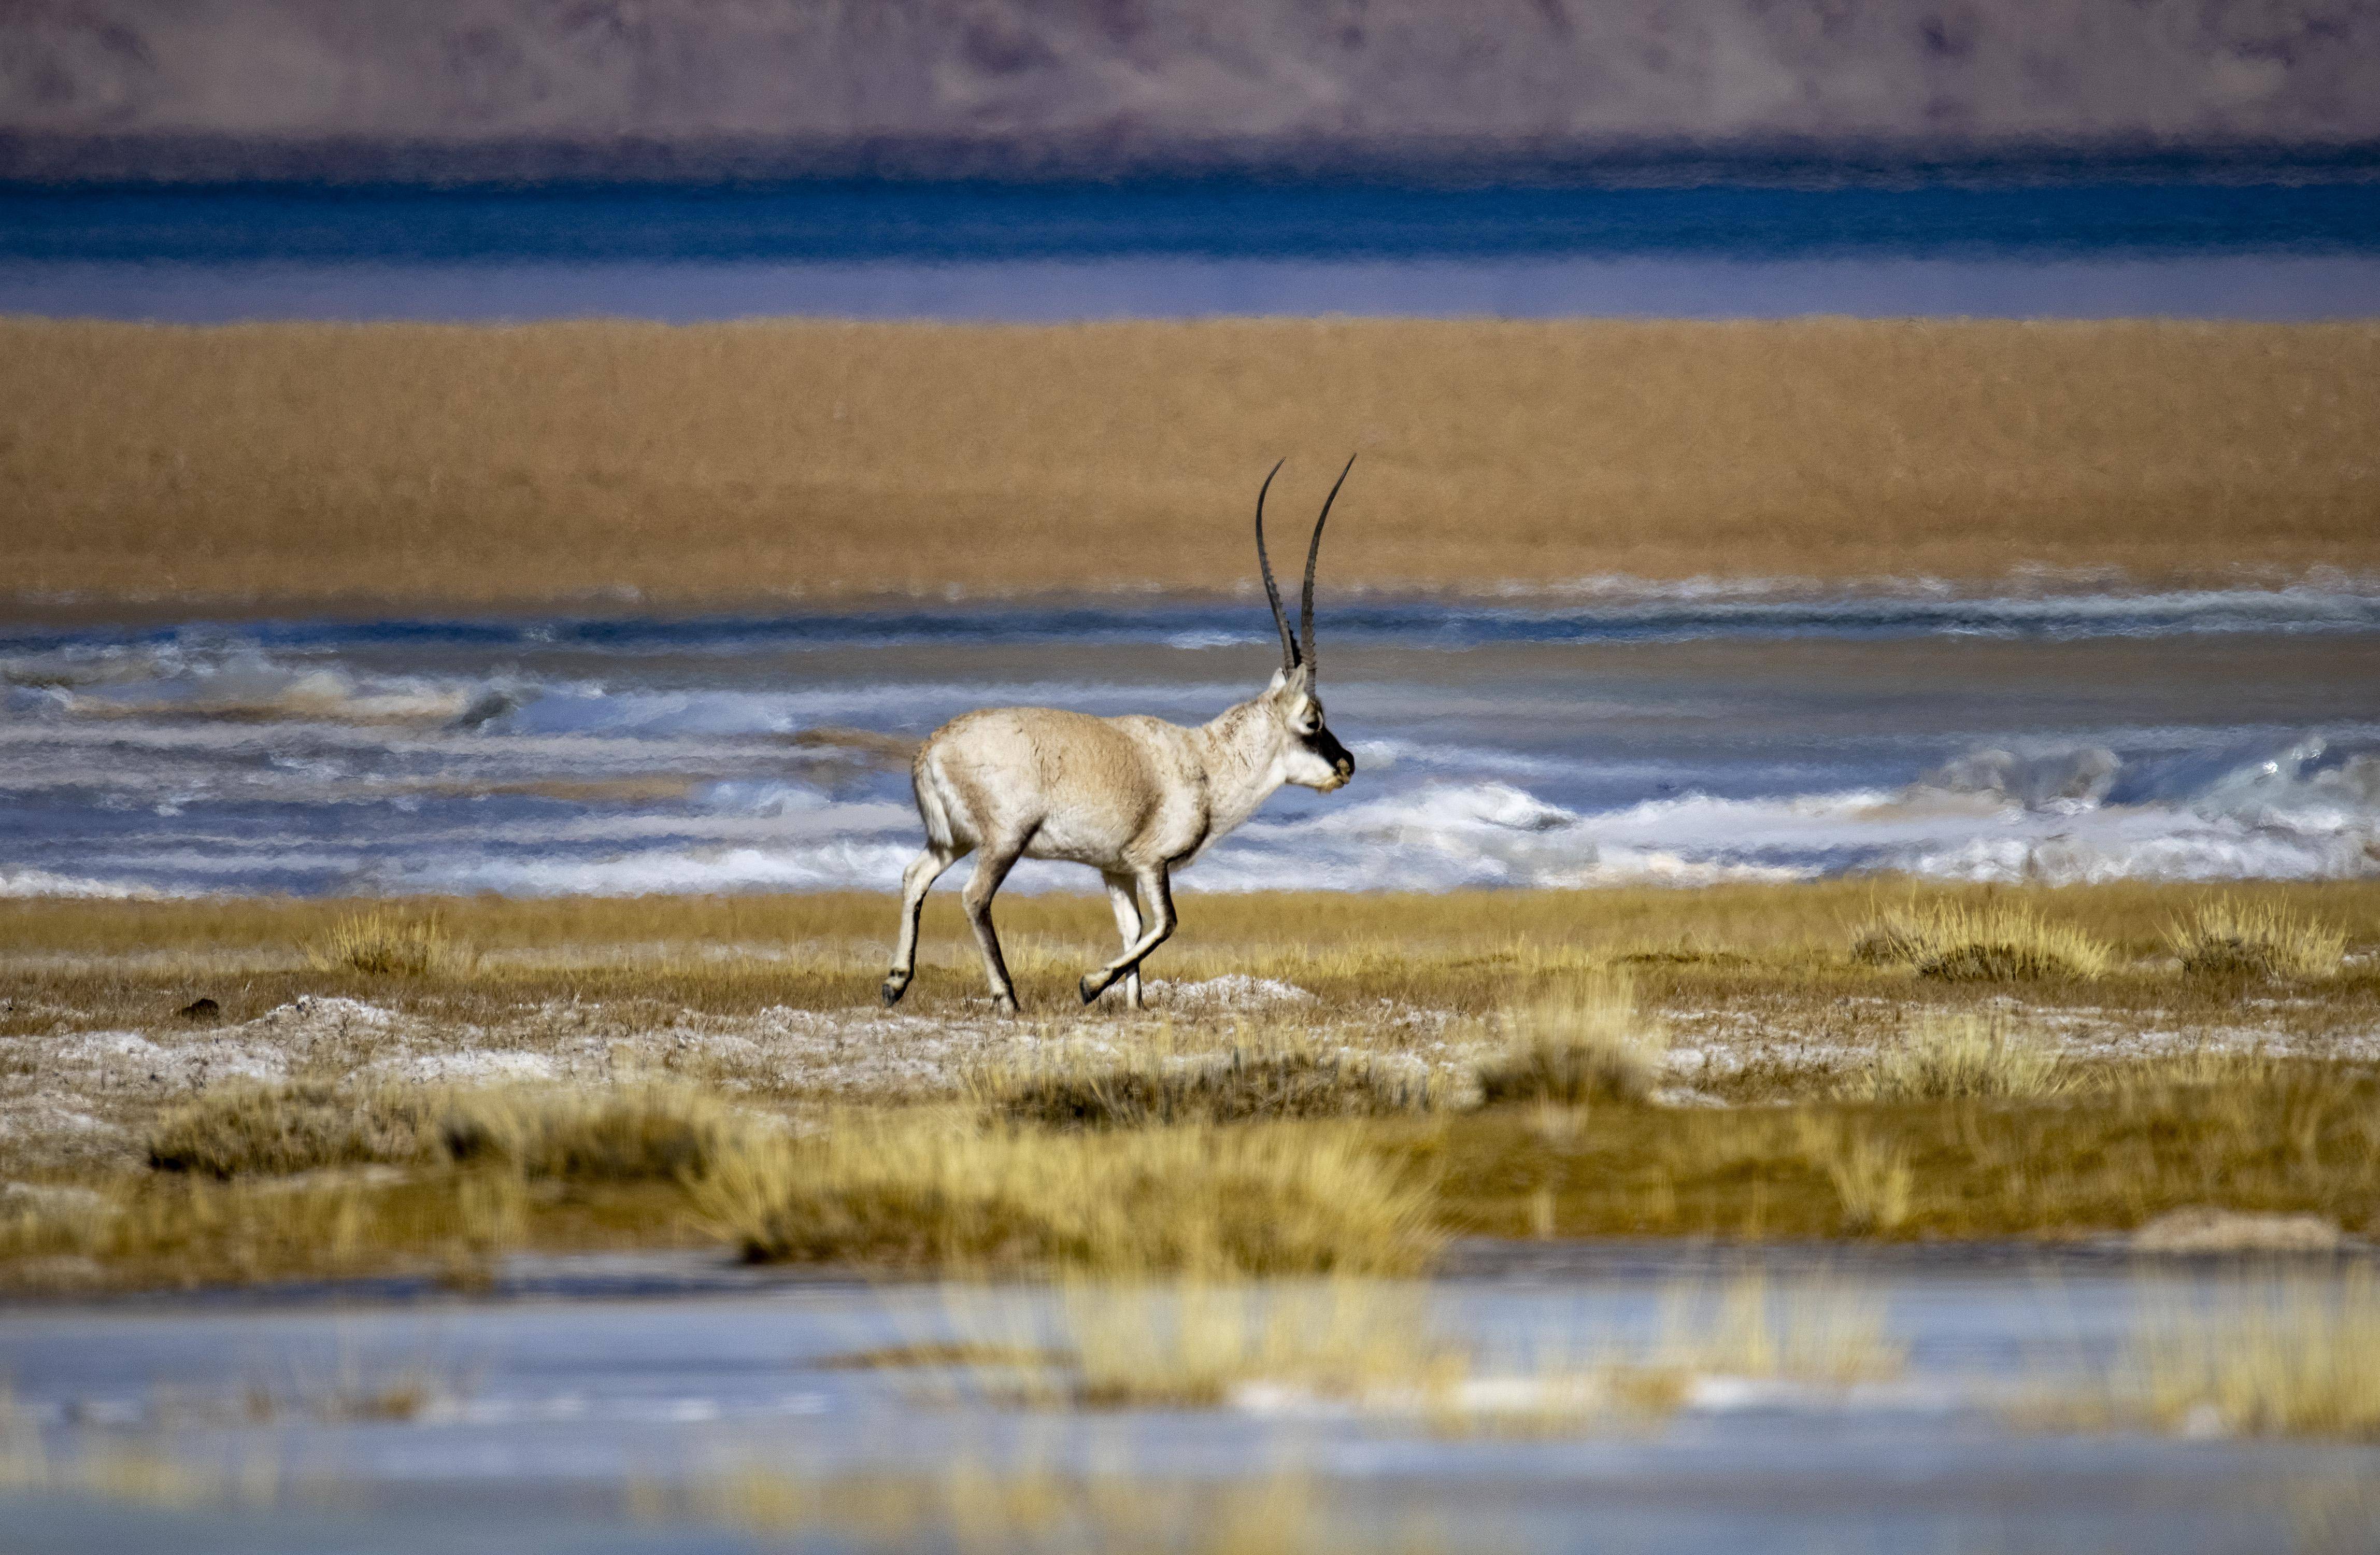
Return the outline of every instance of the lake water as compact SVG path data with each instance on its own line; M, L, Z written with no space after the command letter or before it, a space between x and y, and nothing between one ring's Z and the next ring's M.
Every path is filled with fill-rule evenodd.
M1106 184L829 183L720 188L569 186L501 189L263 186L0 189L0 311L205 322L238 319L528 319L611 315L683 321L773 315L1002 321L1322 313L1439 317L1923 315L2313 319L2380 315L2380 178L2353 158L2301 166L2202 166L2177 162L1870 173L1856 181L1815 168L1755 163L1630 183L1463 188L1212 178Z
M1652 589L1621 584L1565 601L1498 603L1323 601L1324 692L1332 725L1358 759L1356 781L1330 796L1290 789L1180 878L1183 889L1418 889L1799 878L1880 869L1973 881L2352 877L2380 873L2380 594L2345 581L2192 593L1967 595L1925 587L1849 593L1751 582ZM1199 723L1261 688L1275 654L1262 603L1112 602L1073 608L977 606L738 618L249 623L0 632L0 893L32 894L241 892L593 893L892 887L919 843L904 745L974 706L1034 703ZM1093 889L1087 870L1028 862L1014 889Z
M1292 1471L1308 1484L1324 1548L1523 1551L1624 1550L1651 1555L1994 1555L2139 1549L2209 1555L2368 1549L2380 1453L2368 1445L2230 1440L2044 1423L2043 1402L2086 1408L2139 1380L2127 1366L2143 1333L2192 1330L2282 1288L2296 1302L2337 1299L2348 1264L2304 1260L2287 1275L2206 1259L2153 1263L2047 1248L1834 1249L1539 1245L1412 1290L1412 1321L1476 1355L1475 1393L1490 1400L1589 1358L1642 1355L1750 1288L1779 1333L1805 1332L1822 1309L1907 1359L1902 1368L1856 1387L1704 1374L1668 1420L1450 1434L1409 1415L1251 1391L1220 1410L1022 1408L950 1374L822 1365L860 1350L951 1341L1065 1342L1060 1296L1047 1287L942 1287L762 1281L677 1264L694 1283L619 1273L619 1260L560 1260L510 1301L394 1300L373 1291L0 1311L0 1367L10 1379L11 1461L179 1464L180 1481L116 1471L157 1505L67 1494L9 1497L7 1548L59 1555L147 1548L182 1551L746 1551L786 1545L670 1510L704 1484L741 1474L796 1486L853 1473L935 1477L961 1467L1118 1476L1198 1488L1201 1506L1233 1483ZM419 1402L402 1416L377 1418L370 1401L400 1388ZM1154 1326L1168 1321L1163 1296L1127 1296Z

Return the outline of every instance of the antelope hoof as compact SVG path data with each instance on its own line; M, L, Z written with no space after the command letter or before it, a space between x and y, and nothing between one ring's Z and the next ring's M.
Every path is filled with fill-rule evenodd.
M1080 980L1078 986L1083 1003L1087 1006L1095 1002L1106 990L1111 980L1096 974L1086 974Z
M1004 992L994 995L993 1004L995 1014L1013 1017L1018 1014L1018 1004L1013 994Z
M906 977L888 976L881 986L880 994L883 1004L889 1008L897 1004L905 994L910 981Z

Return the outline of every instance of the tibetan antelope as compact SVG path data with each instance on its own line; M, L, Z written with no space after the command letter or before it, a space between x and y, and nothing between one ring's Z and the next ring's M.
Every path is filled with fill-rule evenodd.
M1281 645L1282 661L1264 692L1194 729L1144 716L1104 718L1042 707L970 711L941 727L923 743L912 763L913 788L929 841L905 872L898 943L880 993L890 1007L912 983L921 906L933 882L960 857L978 853L963 898L999 1012L1014 1014L1017 1002L990 916L993 896L1019 857L1073 861L1100 871L1124 946L1119 956L1080 978L1079 993L1087 1005L1121 978L1130 1008L1143 1008L1140 965L1176 928L1169 877L1245 820L1284 783L1330 793L1352 779L1354 759L1326 725L1315 681L1314 584L1319 539L1352 458L1324 504L1309 541L1298 635L1293 637L1264 548L1263 501L1280 464L1266 478L1256 504L1256 539L1260 569Z

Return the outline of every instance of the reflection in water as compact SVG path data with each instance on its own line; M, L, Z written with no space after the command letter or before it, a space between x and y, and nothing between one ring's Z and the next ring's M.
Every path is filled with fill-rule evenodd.
M0 1318L0 1366L13 1380L7 1467L70 1485L75 1464L117 1465L102 1488L149 1500L140 1510L58 1495L18 1499L9 1525L33 1549L746 1549L701 1522L845 1530L864 1508L883 1549L923 1521L911 1499L969 1465L978 1495L1099 1475L1208 1487L1214 1504L1294 1470L1310 1492L1314 1548L1743 1552L2159 1549L2183 1555L2368 1547L2375 1451L2349 1441L2191 1438L2089 1422L2139 1382L2129 1357L2158 1314L2204 1313L2202 1334L2217 1338L2226 1304L2256 1298L2273 1277L2187 1259L2164 1268L2075 1250L1536 1245L1515 1251L1545 1267L1393 1289L1497 1377L1516 1385L1587 1358L1655 1355L1761 1274L1780 1322L1795 1303L1844 1302L1882 1314L1883 1338L1906 1362L1870 1380L1729 1373L1723 1344L1692 1371L1671 1414L1453 1431L1390 1396L1366 1408L1256 1387L1213 1409L1019 1407L1009 1373L834 1364L838 1359L966 1340L961 1310L1022 1344L1062 1331L1066 1293L1045 1287L744 1283L709 1259L674 1294L664 1270L566 1259L525 1289L567 1301L18 1310ZM2311 1300L2336 1300L2356 1273L2325 1258L2301 1265L2286 1288ZM877 1499L838 1507L832 1488L872 1480ZM739 1501L704 1493L739 1475L751 1493ZM2340 1543L2307 1542L2315 1512Z

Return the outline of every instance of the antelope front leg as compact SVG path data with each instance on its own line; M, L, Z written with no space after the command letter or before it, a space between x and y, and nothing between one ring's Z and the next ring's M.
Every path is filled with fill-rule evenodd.
M880 990L883 1003L889 1008L898 1003L913 979L915 958L922 905L933 883L959 856L958 852L929 846L904 872L902 918L892 965Z
M1085 975L1078 985L1084 1003L1088 1005L1125 973L1136 974L1141 961L1172 933L1176 924L1167 866L1160 864L1138 874L1137 882L1147 903L1147 928L1139 941L1128 946L1123 955L1097 972Z
M1120 874L1104 874L1104 880L1123 946L1128 952L1142 933L1142 918L1135 898L1132 877ZM1140 969L1136 962L1124 977L1125 1002L1129 1009L1138 1011L1144 1008Z

